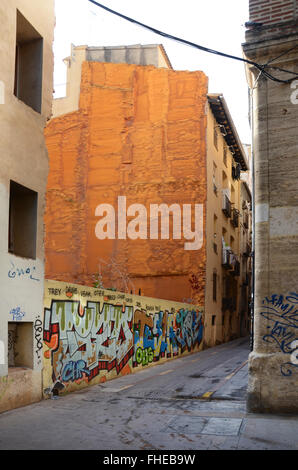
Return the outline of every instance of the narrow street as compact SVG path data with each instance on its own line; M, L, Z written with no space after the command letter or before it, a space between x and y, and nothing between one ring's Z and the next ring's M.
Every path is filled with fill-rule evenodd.
M0 449L5 450L21 449L66 450L174 450L241 449L298 449L298 418L290 416L246 414L247 359L249 352L248 339L242 338L237 340L153 367L144 369L140 372L113 380L84 390L0 414Z

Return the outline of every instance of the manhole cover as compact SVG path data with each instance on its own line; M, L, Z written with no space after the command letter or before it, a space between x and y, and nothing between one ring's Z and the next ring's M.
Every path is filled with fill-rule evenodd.
M199 434L225 436L237 436L239 432L242 423L242 419L231 418L199 417L182 416L178 416L171 419L164 431L171 432L187 434Z

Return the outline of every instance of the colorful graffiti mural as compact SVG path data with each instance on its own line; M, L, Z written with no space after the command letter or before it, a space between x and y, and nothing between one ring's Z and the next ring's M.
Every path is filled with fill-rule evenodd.
M59 390L72 389L72 384L88 384L95 378L97 383L116 376L132 372L132 368L148 365L155 362L168 359L198 349L202 341L203 333L203 321L202 310L191 305L130 295L117 292L112 293L102 290L46 280L46 290L43 331L44 355L46 376L44 381L48 388Z
M176 312L161 311L151 315L143 311L137 309L134 314L134 350L133 367L140 365L145 366L152 362L158 361L162 358L169 358L174 357L185 351L191 352L197 346L201 344L203 333L203 329L202 312L195 310L181 309Z
M63 382L75 381L83 378L89 381L98 375L101 370L111 371L114 367L119 374L133 354L133 338L132 329L133 307L106 303L100 308L100 302L88 302L84 308L80 301L61 301L53 300L50 309L45 309L44 332L44 342L49 348L47 356L51 356L51 361L53 368L53 379Z

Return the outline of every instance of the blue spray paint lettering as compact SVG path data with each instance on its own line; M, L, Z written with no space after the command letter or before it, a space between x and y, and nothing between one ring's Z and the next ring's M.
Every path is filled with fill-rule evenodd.
M22 321L23 317L25 316L25 312L21 312L21 308L20 307L16 307L10 311L10 314L13 315L13 321Z
M288 295L274 294L269 297L265 297L262 303L264 310L259 313L270 322L272 323L267 326L268 333L263 336L263 340L268 343L275 343L282 353L291 355L295 349L294 345L298 338L297 333L298 335L298 294L294 292L290 292ZM298 366L298 364L291 362L287 362L281 365L281 375L288 376L292 375L292 368Z
M28 278L34 281L39 281L41 280L36 277L36 268L34 265L32 268L28 267L26 269L20 268L16 268L13 262L10 262L11 266L12 266L10 270L8 272L8 277L12 279L24 277L30 277Z
M82 378L83 377L83 373L87 374L89 376L90 372L87 367L87 363L83 360L79 360L77 361L71 361L65 365L65 366L62 373L62 380L65 382L78 380Z

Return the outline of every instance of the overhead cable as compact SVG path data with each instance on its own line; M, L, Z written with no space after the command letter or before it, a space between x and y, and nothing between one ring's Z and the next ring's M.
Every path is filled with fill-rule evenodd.
M159 30L120 13L116 11L111 9L104 5L94 0L88 0L88 1L101 8L111 13L132 23L142 27L154 33L164 37L168 39L171 39L181 43L195 48L201 50L205 52L215 54L224 57L250 64L257 68L265 77L273 81L286 84L291 83L298 74L293 72L280 69L284 72L293 74L296 76L287 80L283 80L273 76L266 69L268 68L267 65L262 65L250 60L232 55L228 54L199 45L190 41L177 37Z

